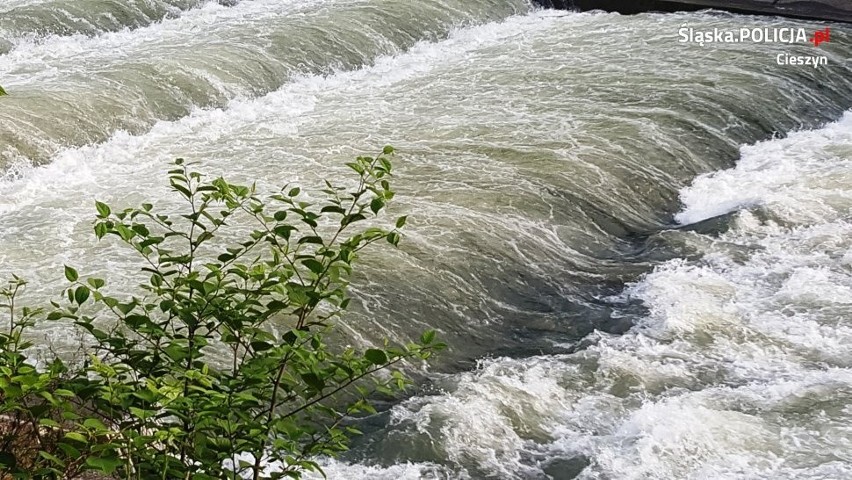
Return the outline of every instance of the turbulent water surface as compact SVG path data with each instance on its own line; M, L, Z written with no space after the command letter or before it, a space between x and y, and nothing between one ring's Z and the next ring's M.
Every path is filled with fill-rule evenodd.
M129 254L110 242L91 241L92 200L125 205L151 200L166 209L175 205L162 180L170 159L179 156L198 161L202 170L271 188L293 181L310 187L345 174L345 160L390 143L398 148L395 213L411 215L401 250L368 253L354 284L357 305L342 323L344 333L366 343L387 337L402 341L433 325L452 347L424 376L428 387L365 422L366 434L346 458L326 462L329 478L660 479L685 478L852 478L852 111L852 30L833 25L832 43L821 45L741 44L703 46L678 42L678 28L802 27L812 31L822 24L711 13L628 16L539 11L521 0L245 0L236 2L192 0L6 0L0 8L0 82L11 95L0 100L0 266L33 281L27 299L41 302L60 291L63 263L106 277L121 291L134 283ZM776 64L777 54L810 55L826 55L830 65L819 68ZM68 333L45 324L41 331L55 343L73 342Z

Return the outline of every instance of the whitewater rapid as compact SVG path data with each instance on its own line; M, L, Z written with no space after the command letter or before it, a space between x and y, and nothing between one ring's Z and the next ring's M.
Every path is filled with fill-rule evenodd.
M452 28L502 18L531 8L524 0L479 0L468 2L449 0L424 0L413 4L402 0L249 0L241 2L197 1L180 14L142 23L125 22L120 29L97 28L94 35L49 33L58 20L43 13L55 11L53 4L26 4L42 13L34 34L15 37L15 45L0 57L0 74L4 88L15 93L5 100L0 115L0 169L14 171L45 163L65 148L104 142L119 130L141 135L159 121L180 119L198 108L224 108L230 101L263 96L301 75L322 75L368 66L377 57L402 53L419 41L443 39ZM92 6L79 5L92 21L104 17Z
M838 122L816 130L795 132L784 138L743 147L736 167L700 177L680 193L684 206L676 218L686 224L729 213L726 231L706 234L674 229L657 233L669 244L694 251L699 258L668 260L625 290L614 302L640 301L649 311L623 336L596 332L583 340L585 348L573 354L483 360L474 371L444 377L437 382L444 393L415 397L392 409L389 420L393 432L376 442L375 451L392 450L396 441L423 449L396 466L371 468L335 462L327 464L333 478L417 479L426 478L731 479L840 479L852 477L852 280L852 114L848 113ZM440 467L434 460L441 458L469 468Z

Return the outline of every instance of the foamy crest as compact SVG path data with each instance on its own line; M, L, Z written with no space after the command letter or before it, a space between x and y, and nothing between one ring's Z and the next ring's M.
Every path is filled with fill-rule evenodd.
M735 168L702 176L680 194L686 208L675 217L683 224L693 223L745 207L766 205L783 218L795 222L817 222L833 212L848 210L852 194L852 113L847 113L841 120L820 130L793 132L785 139L767 141L741 148L741 157Z
M852 190L852 112L838 122L816 131L794 133L788 138L744 147L742 161L733 169L705 176L683 191L682 222L698 221L735 208L761 207L736 213L729 230L704 244L704 257L698 261L674 260L664 264L625 291L623 300L641 300L650 311L624 336L592 335L592 346L576 354L486 361L474 372L458 375L450 391L436 396L416 398L395 409L398 427L412 421L446 451L450 465L472 467L483 474L503 478L532 478L566 475L575 467L581 479L811 479L852 477L852 329L852 277L850 269Z
M465 475L458 476L437 465L418 463L408 463L395 465L388 467L371 466L345 463L332 460L326 460L320 463L328 479L408 480L447 480L451 479L466 480L470 478ZM323 479L324 477L315 473L305 474L304 478L315 480Z

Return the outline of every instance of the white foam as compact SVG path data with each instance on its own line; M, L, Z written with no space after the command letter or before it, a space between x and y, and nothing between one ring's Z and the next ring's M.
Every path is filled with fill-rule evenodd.
M67 36L25 37L19 39L16 48L0 58L0 72L7 87L31 84L79 72L84 73L98 67L114 64L118 61L142 61L154 55L162 57L170 55L163 50L172 50L172 55L209 43L216 38L226 37L229 28L239 26L249 35L253 29L262 28L274 20L323 3L328 0L297 1L293 0L254 0L240 3L237 7L229 7L217 2L208 2L175 18L169 18L144 27L105 33L94 37L81 34Z
M702 176L680 194L685 207L675 218L682 224L693 223L745 207L767 205L776 213L791 221L802 222L818 221L840 209L847 209L851 198L852 172L849 146L852 141L852 113L847 113L841 120L819 130L793 132L783 139L770 140L741 148L741 157L734 168Z
M35 40L51 36L45 32L64 31L68 28L79 33L85 32L91 34L102 33L102 27L114 30L123 26L128 29L133 25L156 23L164 18L176 17L187 11L209 2L217 2L217 0L190 0L186 1L164 0L148 0L144 2L125 2L124 6L114 5L97 5L98 2L86 3L76 0L6 0L0 7L0 11L7 22L0 22L11 29L11 31L0 31L0 37L6 36L14 45L26 39ZM36 25L34 31L20 31L15 28L16 20L23 20L24 28L33 28L33 23L38 21L39 14L44 15L44 20L51 23ZM125 14L118 19L113 8ZM23 7L23 11L16 10Z
M118 131L108 142L63 150L49 164L34 168L21 167L14 177L10 177L0 184L5 194L0 198L0 215L46 202L60 202L71 205L87 201L96 193L106 194L110 191L133 192L143 192L161 182L157 175L169 159L193 152L203 152L215 145L230 147L257 132L283 137L291 136L298 129L300 116L313 110L317 97L332 91L337 94L376 89L419 76L445 63L460 59L471 52L517 34L518 24L536 21L525 17L514 17L511 21L455 30L447 40L438 43L422 42L405 54L380 57L372 66L352 71L343 71L327 76L300 76L277 91L255 99L237 98L222 109L196 109L189 115L179 120L158 122L146 134L137 136Z
M331 460L327 460L319 462L329 480L354 480L358 479L381 480L443 480L452 478L458 480L468 480L469 476L452 474L436 464L422 463L407 463L399 464L388 467L371 466L347 463ZM315 480L323 479L324 477L315 473L304 474L304 478Z
M670 260L626 290L624 299L642 300L650 313L623 336L592 335L592 347L573 355L488 360L477 371L458 375L450 392L435 396L416 398L394 409L399 428L411 421L445 450L453 465L471 467L500 478L544 477L553 459L585 457L589 462L579 479L747 479L852 478L852 407L852 272L849 267L852 234L849 213L852 208L852 111L840 121L818 130L793 133L787 138L743 148L743 159L735 168L704 177L683 191L683 221L700 221L732 208L756 204L786 225L763 221L746 210L736 216L729 232L706 244L705 258L696 262Z

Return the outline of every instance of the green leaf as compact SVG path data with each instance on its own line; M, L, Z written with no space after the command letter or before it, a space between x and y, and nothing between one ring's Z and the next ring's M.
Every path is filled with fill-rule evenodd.
M137 304L134 300L133 302L116 304L118 309L122 313L126 315L130 312L136 308Z
M281 237L287 240L289 240L292 231L296 230L296 227L289 225L280 225L273 228L273 233L277 236Z
M386 238L388 242L389 243L397 247L400 240L400 236L397 232L392 232L388 234Z
M294 197L299 195L301 190L300 189L299 187L294 187L296 188L292 188L288 193L289 198L290 197Z
M153 416L154 412L150 410L146 410L130 406L129 410L131 414L140 419L144 420Z
M75 291L74 295L74 299L77 304L81 305L89 298L90 292L89 288L85 286L79 286Z
M141 236L146 237L150 236L150 232L149 230L145 225L141 224L136 224L131 227L135 232Z
M90 429L100 431L104 431L108 428L99 420L95 418L88 418L83 422L83 426Z
M191 198L192 194L189 189L172 180L171 185L172 189L173 189L178 192L187 199Z
M375 349L369 349L364 353L364 358L376 365L383 365L387 363L388 359L386 354L383 350Z
M111 475L116 469L122 465L123 461L116 457L90 457L86 459L86 464L107 475Z
M81 456L81 452L76 448L67 443L59 443L58 448L64 453L66 457L73 458L78 458Z
M402 216L398 218L396 222L396 228L400 228L404 227L407 221L407 216Z
M386 155L389 155L394 153L394 147L388 145L383 148L383 152L382 153Z
M271 349L273 346L271 343L262 341L254 341L249 344L254 351L261 352Z
M4 90L2 86L0 86L0 96L4 96L8 95L6 91Z
M297 243L301 245L302 244L309 243L313 244L324 245L324 242L322 238L318 236L307 236L299 239Z
M81 434L77 432L68 432L65 434L65 438L76 441L84 443L88 443L86 437Z
M96 200L95 205L98 213L98 217L101 218L106 218L110 215L111 211L110 207L104 203L97 201Z
M346 210L343 208L339 206L335 205L329 205L324 207L319 211L322 213L330 213L345 214Z
M306 373L301 375L302 380L309 386L315 390L320 391L324 389L325 385L322 379L319 378L316 374L312 373Z
M348 215L344 216L341 220L341 226L346 226L350 224L359 221L367 219L365 216L359 213L355 213Z
M115 229L119 235L124 241L128 241L133 238L137 234L133 230L122 224L116 224Z
M359 163L353 162L352 162L345 164L361 176L364 172L364 169Z
M77 271L73 268L66 265L64 268L65 270L65 276L68 281L73 282L77 281L79 277Z
M428 330L421 335L421 343L426 344L426 345L431 344L434 340L436 335L436 331L434 330Z
M320 262L314 259L306 259L301 262L311 271L316 274L320 274L324 269L324 265Z
M95 236L99 239L103 238L108 232L108 228L106 224L107 223L97 223L94 228Z
M60 424L54 420L53 419L45 418L41 418L38 423L43 426L51 428L56 428L60 426Z
M376 197L371 201L370 206L371 211L375 214L378 214L381 209L385 206L385 200L379 197Z
M51 462L55 465L61 468L65 469L65 462L60 459L54 455L44 451L40 451L39 454L41 457Z

